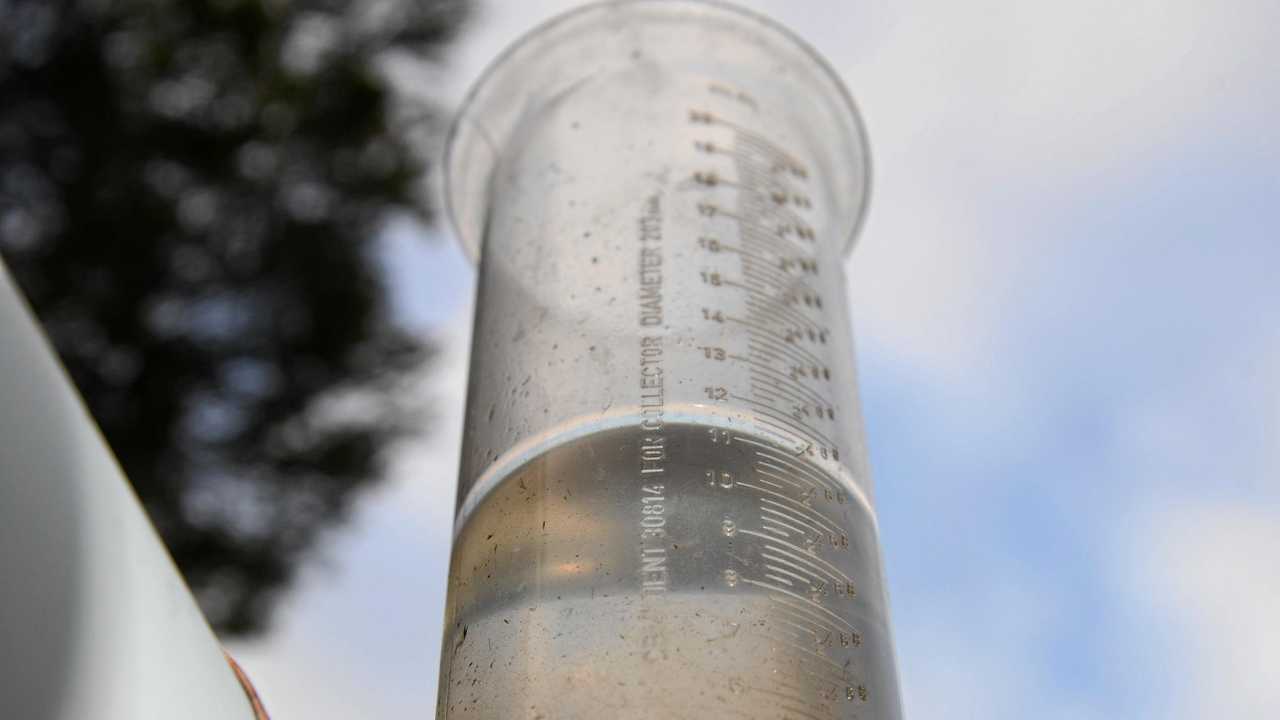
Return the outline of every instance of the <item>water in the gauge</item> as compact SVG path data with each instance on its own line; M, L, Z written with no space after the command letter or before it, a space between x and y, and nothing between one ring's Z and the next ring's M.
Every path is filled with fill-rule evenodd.
M608 716L619 718L897 718L897 699L874 519L855 487L788 449L723 425L667 425L657 448L646 448L646 437L623 419L620 426L596 432L580 427L558 433L576 439L547 448L506 473L462 521L450 577L447 640L440 690L441 712L449 718L582 718Z

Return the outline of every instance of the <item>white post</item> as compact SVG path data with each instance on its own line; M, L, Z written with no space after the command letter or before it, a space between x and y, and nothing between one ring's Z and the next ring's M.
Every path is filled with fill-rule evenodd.
M255 714L245 693L110 452L5 270L0 262L0 717L48 720L147 720L151 719L250 720Z

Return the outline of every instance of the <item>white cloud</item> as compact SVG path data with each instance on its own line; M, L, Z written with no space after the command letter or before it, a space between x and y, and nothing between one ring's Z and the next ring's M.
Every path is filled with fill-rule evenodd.
M851 285L860 334L873 347L899 357L947 383L970 380L986 370L1022 288L1051 270L1038 261L1045 243L1060 240L1060 212L1026 213L1028 205L1069 207L1134 164L1177 153L1188 140L1210 132L1263 133L1277 121L1279 91L1266 29L1280 21L1275 4L1138 2L1119 4L1095 1L1067 3L967 3L829 4L818 23L805 3L758 4L811 39L843 74L867 117L876 169L870 216L851 266ZM862 43L864 26L884 29L869 52Z
M1179 680L1168 688L1184 701L1177 703L1180 718L1230 717L1245 720L1272 718L1280 704L1280 684L1276 671L1280 653L1280 567L1280 508L1247 503L1189 504L1169 505L1153 513L1132 537L1132 554L1127 569L1133 601L1166 618L1179 651L1173 660Z
M1161 396L1145 398L1117 418L1114 465L1123 471L1130 507L1107 513L1113 520L1102 528L1109 585L1117 591L1116 603L1134 623L1112 642L1131 657L1141 657L1153 667L1121 669L1167 697L1172 718L1228 717L1249 720L1273 717L1280 704L1280 612L1280 443L1280 340L1242 334L1234 345L1214 348L1217 362Z
M968 583L945 588L946 597L923 603L908 602L914 613L897 627L899 652L912 658L911 673L905 673L903 693L907 717L988 720L1017 717L1023 700L1050 689L1043 687L1032 662L1010 663L1010 657L1031 657L1039 639L1039 628L1053 623L1058 612L1054 594L1021 572L1000 573L1000 569L989 565Z

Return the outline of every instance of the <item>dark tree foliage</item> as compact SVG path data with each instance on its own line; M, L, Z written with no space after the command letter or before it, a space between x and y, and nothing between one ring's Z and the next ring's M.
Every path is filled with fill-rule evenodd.
M391 211L429 216L422 185L427 145L420 140L439 118L392 82L395 76L423 77L465 16L462 0L327 2L316 0L211 0L58 2L0 0L0 251L25 292L135 488L214 625L223 632L248 633L264 626L273 598L286 586L301 554L350 506L355 491L377 480L382 449L413 417L395 393L428 349L393 323L374 252L378 229Z

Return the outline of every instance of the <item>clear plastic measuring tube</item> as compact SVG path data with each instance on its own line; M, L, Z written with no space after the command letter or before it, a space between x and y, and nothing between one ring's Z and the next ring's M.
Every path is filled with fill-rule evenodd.
M718 4L648 0L586 7L539 28L505 52L472 91L449 140L446 190L456 230L479 263L479 287L438 706L441 718L900 718L901 712L876 523L862 437L842 264L866 208L869 156L857 111L836 76L804 42L760 17Z

